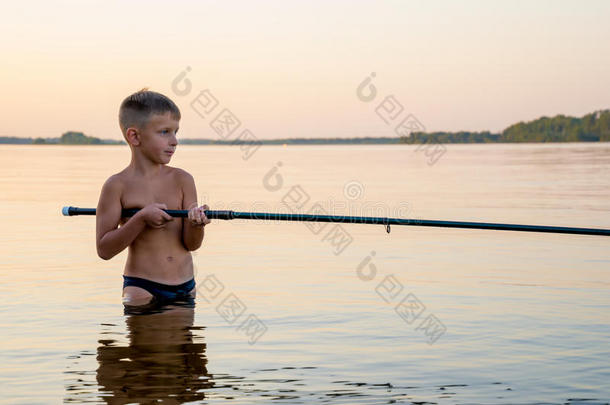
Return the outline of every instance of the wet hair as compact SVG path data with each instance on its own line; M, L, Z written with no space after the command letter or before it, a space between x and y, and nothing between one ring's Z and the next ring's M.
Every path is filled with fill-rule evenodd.
M153 91L149 91L147 87L127 97L121 104L119 111L119 124L124 136L129 127L143 128L152 114L163 114L170 112L173 119L180 120L181 116L179 109L173 101L164 95Z

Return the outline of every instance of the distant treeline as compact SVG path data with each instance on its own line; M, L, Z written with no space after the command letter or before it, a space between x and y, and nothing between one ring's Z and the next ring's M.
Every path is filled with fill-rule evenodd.
M88 136L81 132L68 131L58 138L28 138L6 137L0 137L0 144L51 144L74 145L93 145L116 144L125 144L125 142L105 139L101 139L96 137Z
M250 141L245 142L273 145L282 144L308 144L312 145L331 144L396 144L400 143L415 144L432 142L443 143L501 143L524 142L610 142L610 110L601 110L578 118L561 115L550 118L544 117L526 123L522 122L510 126L500 133L492 133L488 131L478 132L416 132L407 137L372 137L350 138L290 138ZM86 144L90 145L109 144L125 144L124 141L107 140L85 135L81 132L68 131L59 138L32 138L0 137L0 144ZM241 142L238 140L192 139L180 139L178 143L185 144L216 145L230 145Z
M440 143L487 143L536 142L610 142L610 110L604 110L588 114L580 118L558 115L552 118L544 117L526 123L522 122L510 126L501 133L479 132L454 132L414 133L407 137L401 137L401 143L417 144L433 141Z
M216 145L233 145L241 143L245 143L249 144L256 143L271 145L296 144L307 144L311 145L322 144L396 144L400 143L400 138L396 137L363 137L359 138L285 138L265 140L249 141L240 142L239 140L223 140L201 139L180 139L178 143L183 144Z

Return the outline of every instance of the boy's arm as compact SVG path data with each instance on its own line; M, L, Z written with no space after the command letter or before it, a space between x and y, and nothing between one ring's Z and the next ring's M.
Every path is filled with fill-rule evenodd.
M106 260L110 259L130 245L133 241L145 228L146 224L141 215L137 214L131 218L122 226L118 228L122 210L121 201L121 182L113 176L108 179L102 188L96 212L96 242L97 252L100 258Z
M196 250L201 246L204 236L204 226L195 224L188 218L183 218L183 232L182 234L183 244L187 250L192 251ZM197 206L197 195L195 183L193 177L188 173L182 170L182 186L183 192L182 209L191 210Z

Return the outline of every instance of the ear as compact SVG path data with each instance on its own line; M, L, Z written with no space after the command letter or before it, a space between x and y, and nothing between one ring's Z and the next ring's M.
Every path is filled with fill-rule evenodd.
M141 136L137 128L131 127L127 129L126 134L126 138L129 144L133 146L139 146L141 142Z

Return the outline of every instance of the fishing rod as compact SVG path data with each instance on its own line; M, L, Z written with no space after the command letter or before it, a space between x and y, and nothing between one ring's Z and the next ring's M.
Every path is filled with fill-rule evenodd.
M237 219L282 221L318 222L377 224L385 226L389 234L391 225L399 225L456 228L536 232L569 234L610 236L610 229L563 227L557 226L527 225L495 223L451 221L395 218L379 217L345 216L280 213L248 212L242 212L227 210L205 210L205 215L210 219L232 220ZM88 215L96 215L96 208L82 208L67 206L62 209L63 216ZM171 216L184 218L188 217L188 210L162 210ZM122 209L122 217L130 217L136 214L140 209Z

